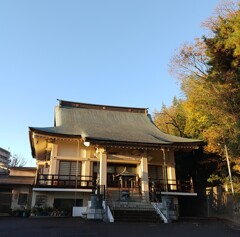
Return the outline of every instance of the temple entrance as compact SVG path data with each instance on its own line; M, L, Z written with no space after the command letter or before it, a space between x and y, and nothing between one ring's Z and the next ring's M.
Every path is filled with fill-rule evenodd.
M137 175L132 173L128 172L126 166L123 171L115 176L118 181L120 189L121 188L135 188L137 185L137 178L136 180Z
M136 173L136 165L128 164L124 165L124 166L121 164L108 164L108 169L107 167L108 172L107 177L108 187L114 187L122 189L124 188L126 189L130 189L137 188L138 186L138 176Z
M112 163L108 163L107 166L107 187L110 188L127 188L129 189L134 188L138 188L140 182L139 178L137 174L137 166L136 164L132 164ZM93 176L97 181L98 177L99 167L98 168L99 164L100 163L94 162L93 171Z

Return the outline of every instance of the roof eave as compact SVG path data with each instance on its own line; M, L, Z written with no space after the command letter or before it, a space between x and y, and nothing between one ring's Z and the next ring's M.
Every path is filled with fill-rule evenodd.
M156 143L148 143L138 142L120 141L115 141L90 138L89 137L84 140L91 143L95 145L112 146L123 146L127 147L146 148L159 149L164 148L175 147L179 147L184 148L184 147L188 148L190 147L193 149L197 149L200 145L201 142L181 143L168 142Z
M30 142L31 152L33 158L36 158L36 151L35 151L33 139L32 132L33 131L29 130L29 138Z

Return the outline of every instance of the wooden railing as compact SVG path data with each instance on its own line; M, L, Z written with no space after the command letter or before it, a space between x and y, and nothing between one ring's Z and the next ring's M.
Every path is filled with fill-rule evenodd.
M149 179L149 189L152 191L156 190L160 190L162 192L190 192L190 193L194 192L193 183L189 180L183 180L161 179Z
M78 175L79 176L71 175L51 175L53 174L46 175L42 174L38 174L36 180L35 187L44 187L67 188L78 188L95 189L97 184L96 178L92 176L88 176ZM193 192L193 185L191 181L181 180L173 180L167 179L169 180L159 179L149 179L149 191L158 190L162 192ZM109 188L132 189L136 189L141 190L141 179L135 180L137 179L126 179L122 180L114 179L109 179L109 176L107 182L107 187Z
M36 183L35 187L46 187L65 188L82 188L91 189L96 188L96 181L92 176L88 176L78 175L79 176L71 175L54 175L50 174L46 175L42 174L38 174L37 176Z

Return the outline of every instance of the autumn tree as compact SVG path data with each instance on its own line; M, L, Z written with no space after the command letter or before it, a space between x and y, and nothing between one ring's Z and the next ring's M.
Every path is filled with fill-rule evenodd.
M235 170L240 171L240 159L239 155L240 151L240 125L239 121L240 115L240 55L240 10L238 6L235 10L232 6L229 11L225 10L225 17L219 16L217 20L218 20L213 29L213 37L203 37L204 42L206 45L206 54L209 58L208 63L209 67L208 72L207 82L212 85L216 98L216 103L222 116L215 121L220 121L221 127L221 132L218 136L218 141L222 146L226 144L229 149L230 156L235 163L236 163Z
M186 121L185 122L186 118L184 109L182 105L183 101L182 100L175 97L173 100L172 106L168 107L167 107L163 104L160 112L156 111L155 111L154 115L154 119L155 123L162 131L166 133L183 137L186 137L186 134L184 132L185 125Z
M163 107L159 114L169 114L167 123L181 124L181 134L177 134L177 130L170 130L177 135L185 134L185 136L203 139L206 143L205 152L210 152L219 155L219 166L217 171L224 173L222 167L226 167L226 165L221 166L225 161L225 153L224 146L226 145L228 149L231 161L235 164L234 168L236 172L240 172L240 156L239 158L240 149L240 83L240 10L237 2L226 2L217 8L216 16L208 19L203 25L209 29L209 34L204 36L200 39L195 39L194 43L185 43L175 54L172 58L170 65L170 71L181 81L181 88L185 96L184 100L181 100L181 111L184 111L184 123L175 123L179 111L173 103L169 108ZM159 124L157 115L154 120Z

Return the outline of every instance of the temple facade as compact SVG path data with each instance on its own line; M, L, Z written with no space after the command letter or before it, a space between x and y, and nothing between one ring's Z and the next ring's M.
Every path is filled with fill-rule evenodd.
M74 214L74 208L80 207L80 215L87 212L92 195L101 195L101 201L105 202L104 207L109 206L109 211L119 208L129 207L139 209L139 206L153 203L161 205L155 208L158 212L165 197L171 197L171 205L178 206L178 195L197 195L194 191L192 180L177 180L175 165L175 152L181 150L190 151L198 148L202 141L174 136L163 133L154 124L146 108L135 108L88 104L59 100L59 104L55 107L54 120L54 127L29 127L29 136L32 153L37 162L37 173L32 196L32 206L44 206ZM161 215L168 217L169 213L162 211ZM114 220L114 214L109 213Z

